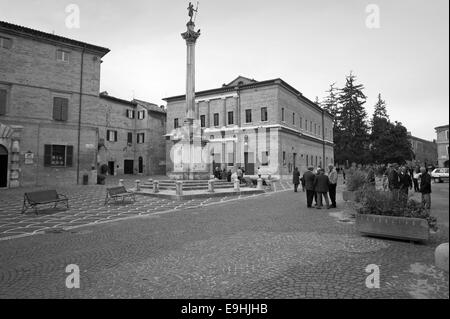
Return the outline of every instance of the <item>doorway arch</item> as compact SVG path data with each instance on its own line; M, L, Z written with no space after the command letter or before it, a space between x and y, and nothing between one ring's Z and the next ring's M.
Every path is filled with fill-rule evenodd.
M6 188L8 185L8 150L2 145L0 145L0 188Z

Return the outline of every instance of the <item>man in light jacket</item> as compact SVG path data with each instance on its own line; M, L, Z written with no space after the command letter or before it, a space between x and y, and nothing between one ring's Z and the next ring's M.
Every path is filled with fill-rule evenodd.
M331 208L336 208L336 193L338 177L338 174L336 170L333 165L334 164L329 164L329 171L328 175L329 181L329 193L331 201Z

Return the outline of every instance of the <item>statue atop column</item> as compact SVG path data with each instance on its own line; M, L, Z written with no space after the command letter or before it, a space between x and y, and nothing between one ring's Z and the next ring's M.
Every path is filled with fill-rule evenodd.
M195 26L193 19L194 15L194 11L196 14L198 11L198 4L196 9L194 9L194 7L190 1L188 8L187 8L190 19L187 24L187 32L181 34L183 38L184 39L189 43L195 43L197 39L200 35L200 29L197 31L194 30Z

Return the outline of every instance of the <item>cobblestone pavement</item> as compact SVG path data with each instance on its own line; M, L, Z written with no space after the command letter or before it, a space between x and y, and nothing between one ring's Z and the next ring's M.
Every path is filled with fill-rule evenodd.
M339 201L338 209L328 210L306 209L304 194L282 191L206 206L185 207L163 214L155 214L112 223L84 227L60 233L50 233L0 242L0 298L395 298L448 298L448 274L434 267L434 250L437 245L448 240L448 223L425 244L414 244L399 241L378 239L360 236L348 216L349 212L346 206ZM70 263L80 267L80 289L66 289L66 269ZM367 289L365 283L368 274L365 270L371 263L380 267L380 289ZM441 212L448 209L448 204L439 203ZM141 203L134 207L137 211L144 210ZM289 182L279 187L289 189ZM441 192L448 197L448 187Z
M188 200L180 201L142 196L137 196L137 202L128 201L116 204L112 202L105 207L104 203L107 186L93 185L89 186L75 186L57 187L58 192L68 195L70 202L70 210L64 207L53 209L53 205L39 206L39 214L35 215L32 208L22 216L21 211L23 203L23 194L28 191L52 188L50 187L37 187L21 189L0 190L0 241L47 232L58 232L65 229L71 229L82 226L110 222L138 216L145 216L168 211L199 207L215 203L239 199L256 195L250 195L219 197ZM274 191L282 191L293 187L287 182L283 181L275 184ZM124 185L128 188L135 187L135 178L124 179ZM109 186L118 184L119 178L110 178L108 182Z

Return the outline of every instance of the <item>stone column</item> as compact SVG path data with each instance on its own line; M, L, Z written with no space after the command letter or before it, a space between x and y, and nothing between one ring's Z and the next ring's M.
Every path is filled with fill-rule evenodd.
M192 124L192 120L195 119L195 46L197 38L200 36L200 32L194 32L195 25L191 20L187 24L187 32L182 34L183 39L185 39L187 47L187 63L186 86L186 105L185 109L186 115L186 121Z

